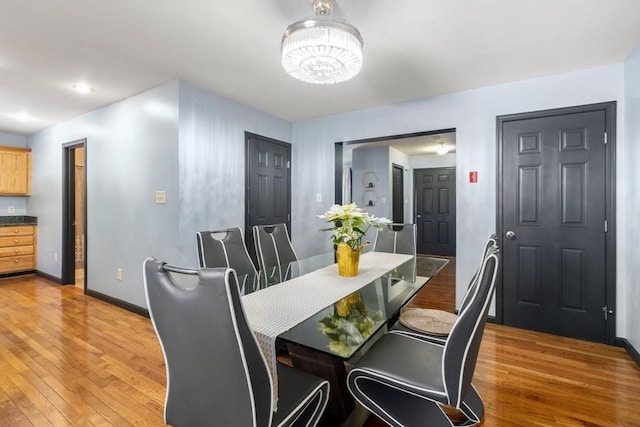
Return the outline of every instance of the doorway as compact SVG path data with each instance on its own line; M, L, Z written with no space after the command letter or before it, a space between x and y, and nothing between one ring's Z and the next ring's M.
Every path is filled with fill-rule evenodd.
M497 316L506 325L592 341L613 344L615 339L615 199L614 188L615 166L615 102L498 117L498 220L497 229L501 236L502 272L497 294Z
M86 268L87 262L86 253L86 139L63 144L64 174L63 205L63 238L61 279L63 284L72 284L84 290L86 289Z
M379 204L387 210L373 214L390 218L397 222L418 224L419 218L415 218L416 208L416 184L414 170L431 168L442 169L450 168L455 171L456 155L456 128L446 129L339 142L335 143L335 204L357 203L363 191L358 192L361 179L354 166L354 153L359 150L384 147L389 148L389 156L384 166L380 168L380 176L384 182L380 186L382 191L378 198ZM450 207L455 208L455 172L450 180L452 199L447 198ZM455 256L455 218L452 227L451 246L447 249L448 256ZM396 189L405 188L402 195ZM385 203L389 198L393 203ZM446 148L445 153L440 150Z
M245 165L246 172L245 213L245 240L249 254L255 265L258 267L253 238L252 227L256 225L286 224L291 238L291 144L251 133L245 131L246 158Z

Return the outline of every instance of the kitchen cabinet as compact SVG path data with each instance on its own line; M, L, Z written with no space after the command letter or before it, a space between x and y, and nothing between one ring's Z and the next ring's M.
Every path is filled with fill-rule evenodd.
M0 195L30 195L31 191L31 149L14 147L0 147Z
M32 225L11 225L9 226L0 226L0 274L28 271L36 270L36 226Z

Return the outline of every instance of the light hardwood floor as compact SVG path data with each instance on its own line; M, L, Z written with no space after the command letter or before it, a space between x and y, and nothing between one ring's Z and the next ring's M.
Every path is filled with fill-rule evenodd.
M34 275L0 280L0 426L88 426L163 425L163 408L165 388L165 370L161 351L149 320L83 294L74 286L62 287ZM484 426L640 426L640 371L623 349L488 324L483 340L474 381L487 406ZM451 293L452 270L444 270L438 278L444 283L431 282L412 303L419 306L439 306L437 295ZM367 425L377 425L374 419Z

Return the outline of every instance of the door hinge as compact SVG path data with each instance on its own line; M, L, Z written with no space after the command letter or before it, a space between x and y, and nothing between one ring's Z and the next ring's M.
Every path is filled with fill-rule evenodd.
M287 165L286 166L288 170L290 167L290 161L287 161Z
M604 222L604 232L607 233L608 231L608 222L606 219Z
M602 310L604 314L604 320L608 320L608 316L610 315L614 315L614 314L613 310L609 309L606 305L602 307Z
M604 144L606 145L608 142L608 136L607 132L604 132Z
M287 214L287 220L290 221L291 219L291 215L289 214Z

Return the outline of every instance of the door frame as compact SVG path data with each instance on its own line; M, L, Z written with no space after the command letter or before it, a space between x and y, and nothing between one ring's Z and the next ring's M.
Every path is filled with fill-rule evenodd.
M456 132L456 128L446 128L444 129L418 132L377 137L354 140L339 141L334 143L335 176L334 189L334 199L336 204L342 204L342 187L343 165L343 145L355 145L375 142L392 140L447 133Z
M85 202L83 211L84 219L83 224L85 240L84 249L84 291L86 294L87 286L87 243L88 241L87 230L87 139L81 139L62 144L63 154L62 158L63 163L62 220L62 241L61 264L61 283L75 285L75 238L73 220L72 215L75 211L75 190L74 149L81 147L85 147L84 157L85 171L84 176L83 197Z
M497 116L496 121L496 144L497 148L496 177L496 232L498 236L498 243L502 248L504 235L503 220L503 148L503 140L502 129L505 122L597 111L605 111L605 130L607 137L605 152L605 216L607 223L607 231L605 235L605 304L611 312L614 321L606 322L605 329L605 339L607 344L614 345L616 341L616 270L616 181L616 101L607 102L553 109ZM495 321L500 324L504 324L503 311L503 295L504 287L502 270L505 264L501 264L496 281L496 314Z

